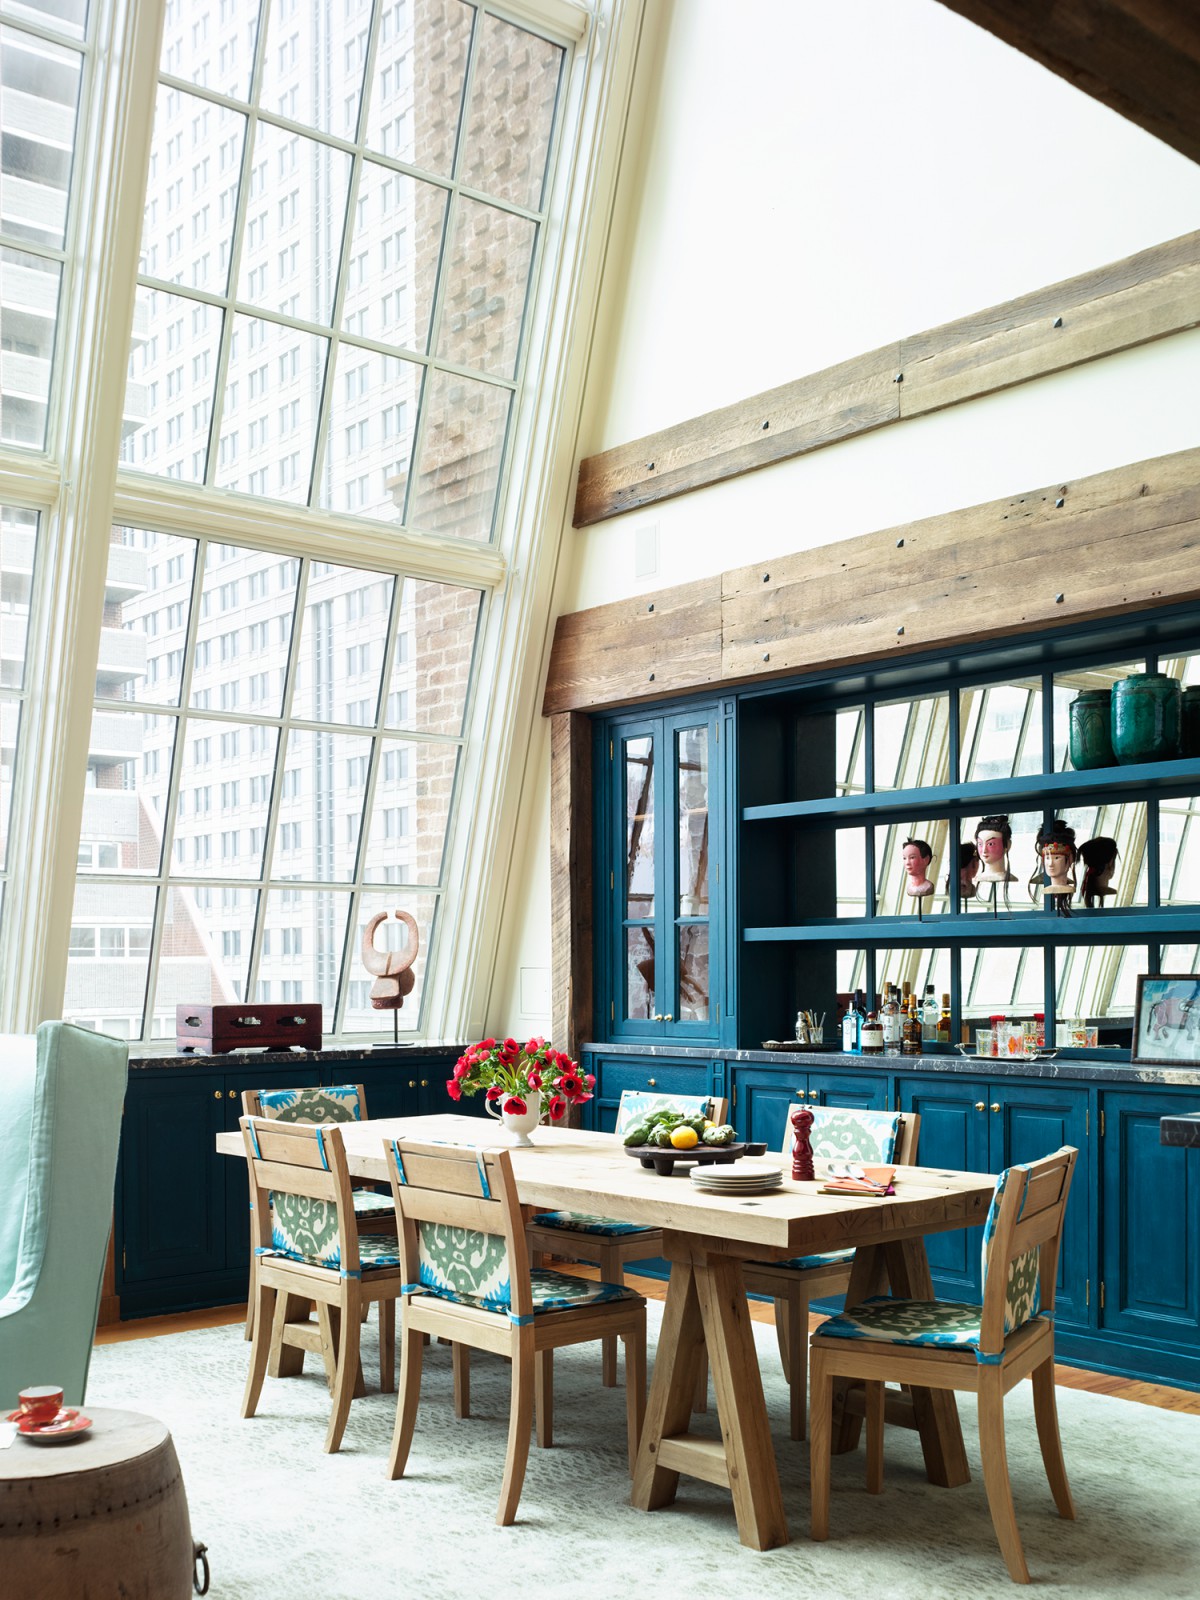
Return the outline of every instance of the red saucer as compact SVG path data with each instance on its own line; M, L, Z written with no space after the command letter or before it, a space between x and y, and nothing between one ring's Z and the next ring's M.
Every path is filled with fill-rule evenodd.
M6 1420L15 1422L22 1437L36 1443L54 1443L73 1438L84 1432L92 1426L92 1419L83 1414L76 1408L66 1408L60 1410L52 1422L38 1423L21 1412L12 1413Z

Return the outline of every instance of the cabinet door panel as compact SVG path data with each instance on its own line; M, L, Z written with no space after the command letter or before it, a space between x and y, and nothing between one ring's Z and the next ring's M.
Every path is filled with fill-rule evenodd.
M752 1141L766 1141L769 1151L782 1151L789 1112L807 1098L808 1078L803 1071L763 1068L739 1068L735 1070L736 1105L731 1118L741 1138Z
M225 1173L214 1164L236 1165L215 1153L215 1136L227 1126L224 1073L186 1074L174 1071L155 1078L143 1073L131 1073L122 1131L121 1196L122 1223L120 1281L131 1285L221 1271L227 1262ZM243 1208L247 1191L244 1170L241 1175Z
M1090 1236L1089 1198L1091 1189L1086 1090L1006 1083L990 1085L989 1105L1000 1104L1000 1113L989 1112L991 1166L998 1170L1015 1163L1031 1162L1046 1156L1067 1144L1079 1150L1064 1226L1056 1292L1056 1320L1085 1327L1088 1323L1087 1288Z
M1104 1226L1102 1269L1105 1292L1101 1326L1195 1348L1200 1346L1200 1150L1161 1146L1159 1139L1159 1118L1195 1106L1194 1098L1155 1097L1144 1092L1106 1093L1102 1100L1106 1119L1102 1181Z
M918 1156L921 1166L978 1172L989 1170L986 1085L970 1081L949 1082L945 1077L900 1079L899 1098L900 1108L921 1115ZM925 1243L936 1291L945 1298L977 1299L981 1291L981 1227L931 1234Z
M826 1106L881 1110L885 1109L888 1096L889 1078L883 1074L876 1076L866 1072L827 1073L822 1071L808 1073L808 1102Z
M709 1061L686 1062L624 1056L617 1058L598 1056L589 1061L585 1068L596 1075L595 1108L591 1125L599 1131L613 1132L621 1095L626 1091L702 1096L712 1094L713 1070Z

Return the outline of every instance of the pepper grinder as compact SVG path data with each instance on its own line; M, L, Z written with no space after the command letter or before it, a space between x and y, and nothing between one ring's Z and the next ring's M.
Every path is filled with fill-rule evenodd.
M790 1114L790 1121L794 1135L791 1177L797 1181L814 1181L815 1175L811 1138L813 1115L811 1108L800 1104Z

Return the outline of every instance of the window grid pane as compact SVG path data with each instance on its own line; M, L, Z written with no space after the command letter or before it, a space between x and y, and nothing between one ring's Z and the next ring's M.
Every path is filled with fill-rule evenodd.
M115 530L110 552L104 634L93 722L64 1015L131 1039L173 1038L175 1005L244 1000L322 1002L327 1032L391 1027L370 1005L352 926L361 929L378 905L382 885L418 918L424 966L442 889L442 875L480 592L126 526ZM32 548L22 554L20 521L6 518L5 560L32 562ZM419 979L400 1021L408 1032L420 1028ZM15 729L16 693L0 698L4 730ZM384 736L387 710L404 733Z

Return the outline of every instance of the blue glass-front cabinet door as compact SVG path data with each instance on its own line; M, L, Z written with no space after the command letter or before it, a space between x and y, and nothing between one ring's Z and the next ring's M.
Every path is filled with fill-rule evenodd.
M601 1006L612 1038L713 1041L719 1038L721 1019L716 977L721 973L723 921L719 914L722 813L716 708L704 707L694 711L610 724L607 729L608 815L600 829L602 874L607 878L610 914L606 961L601 967Z

